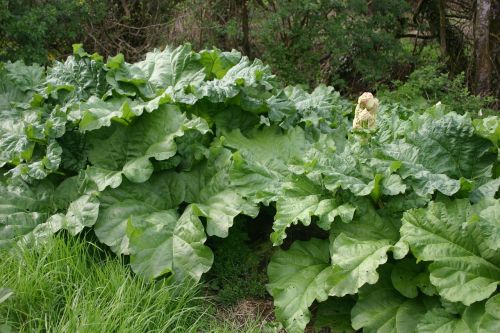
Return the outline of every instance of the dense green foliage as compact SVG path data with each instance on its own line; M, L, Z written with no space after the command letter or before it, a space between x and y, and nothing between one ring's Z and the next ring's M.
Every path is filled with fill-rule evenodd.
M496 113L488 107L493 102L493 98L489 97L483 97L472 95L466 87L463 73L452 78L450 74L445 72L443 66L438 66L434 64L429 64L420 67L410 74L406 82L396 81L392 90L383 85L379 86L378 95L383 101L398 103L406 107L420 110L424 110L439 102L441 102L446 105L452 110L460 114L472 111L479 113Z
M82 32L82 25L101 19L103 15L98 13L104 8L103 4L89 1L73 0L34 1L20 0L0 0L0 56L0 60L15 60L22 59L26 62L48 63L49 59L66 55L71 51L68 47L68 41L78 41Z
M499 325L500 250L498 243L500 220L498 144L500 129L498 116L475 120L467 113L460 115L440 103L426 110L386 102L380 106L370 93L362 95L356 109L330 87L321 85L309 92L298 86L280 87L268 67L233 52L210 50L193 52L189 45L151 52L139 63L126 63L122 55L107 59L87 53L77 44L72 57L45 70L18 62L5 64L0 75L0 166L4 174L0 184L0 246L8 248L17 243L42 243L63 229L73 236L91 227L98 239L118 255L129 255L131 269L144 278L198 279L212 267L213 253L206 238L227 237L238 214L255 218L264 205L276 208L270 239L278 249L269 263L267 289L274 299L277 318L289 332L302 332L312 317L309 308L318 301L316 324L349 330L411 332L433 332L440 327L463 332L496 332ZM300 240L289 241L298 223L304 227Z
M324 0L320 1L294 0L279 2L275 9L257 11L257 15L261 15L260 28L255 31L256 38L262 45L262 58L272 66L286 82L312 84L323 81L340 88L356 86L361 87L371 86L375 82L383 82L411 60L411 52L406 52L398 35L406 29L406 15L411 7L404 1L395 0L385 1L373 1L368 5L363 1L336 1Z
M477 104L481 101L468 94L477 88L473 79L475 71L473 32L476 1L460 0L452 3L444 2L447 48L440 47L439 9L436 1L390 0L273 0L269 1L255 0L156 0L142 1L120 0L0 0L0 61L23 60L27 63L49 64L54 59L62 60L71 53L71 43L85 43L87 50L107 56L123 53L129 61L139 61L146 51L174 44L191 43L198 49L214 47L239 50L244 55L261 59L268 64L280 80L289 84L305 84L313 87L323 83L353 96L365 90L373 91L382 84L394 88L394 81L401 81L402 94L422 90L425 97L460 99L456 104ZM499 46L493 37L490 45L492 66L490 95L498 97L499 90L494 87L498 80ZM404 81L417 77L424 78L436 68L426 68L423 62L438 67L443 76L428 80L413 80L411 87L404 87ZM492 14L492 36L498 36ZM482 104L499 108L497 104L485 100ZM435 94L431 91L437 84L439 92ZM453 92L441 94L444 88ZM433 54L429 57L429 48Z

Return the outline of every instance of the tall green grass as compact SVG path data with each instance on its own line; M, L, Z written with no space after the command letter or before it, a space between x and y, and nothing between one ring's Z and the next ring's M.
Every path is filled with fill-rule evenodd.
M0 331L9 328L16 332L134 332L258 332L259 323L251 320L243 325L236 325L215 319L213 305L206 299L199 296L199 286L188 283L174 285L166 280L151 282L132 275L120 258L107 254L97 246L84 240L71 237L65 238L58 236L44 244L32 247L22 247L0 252L0 288L8 288L15 293L0 305Z

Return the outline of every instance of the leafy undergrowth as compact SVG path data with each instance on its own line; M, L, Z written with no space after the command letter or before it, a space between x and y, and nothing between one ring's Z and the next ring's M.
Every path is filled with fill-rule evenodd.
M499 162L500 119L495 115L478 118L477 102L459 108L453 104L417 105L386 100L382 105L369 93L362 94L356 107L329 87L320 85L310 92L299 86L281 87L268 67L258 60L251 61L235 51L204 50L196 52L188 45L148 53L142 61L130 64L120 55L107 59L87 53L77 44L73 56L46 69L15 63L3 64L0 73L0 247L11 249L17 244L42 244L60 231L75 236L86 230L120 257L125 255L133 272L148 281L167 279L180 283L188 279L197 282L214 266L213 282L221 303L239 303L238 299L263 295L261 263L268 263L266 291L273 297L276 318L289 333L303 332L309 326L345 331L435 332L440 331L484 333L499 332L500 237ZM262 232L263 248L245 241ZM254 223L266 215L268 224ZM240 219L244 226L233 226Z
M268 297L265 287L267 282L266 268L273 249L265 232L266 228L270 229L272 225L272 217L264 216L252 221L244 218L236 219L229 236L223 239L213 239L208 245L213 248L214 256L214 262L212 268L206 275L204 279L209 293L214 294L217 302L224 306L234 305L238 302L259 299L264 301ZM265 231L254 235L248 233L255 230Z
M386 87L382 86L378 88L378 97L384 102L397 103L413 109L425 110L438 102L445 104L452 110L460 114L468 112L475 112L485 115L493 115L497 112L489 107L495 104L494 98L490 97L482 97L471 94L467 87L463 73L454 77L449 74L444 72L443 64L436 65L439 61L435 58L433 63L425 65L411 73L406 82L395 82L395 87L391 92Z

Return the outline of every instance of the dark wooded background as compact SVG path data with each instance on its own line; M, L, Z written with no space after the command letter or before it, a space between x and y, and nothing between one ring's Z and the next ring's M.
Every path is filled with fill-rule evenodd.
M123 53L129 62L137 61L149 50L169 44L191 43L197 49L212 47L229 50L233 48L252 58L260 58L272 67L276 74L289 84L300 83L312 86L322 83L328 84L345 93L355 94L363 90L392 89L399 88L409 78L428 86L429 76L444 75L441 79L455 84L440 82L438 89L450 90L468 88L473 94L500 97L500 0L291 0L101 0L0 0L0 60L46 63L70 55L72 43L83 42L88 52L98 52L106 56ZM424 94L432 94L433 86L423 88Z

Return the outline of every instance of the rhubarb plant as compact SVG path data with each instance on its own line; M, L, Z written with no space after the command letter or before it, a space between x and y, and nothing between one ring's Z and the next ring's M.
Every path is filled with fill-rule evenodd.
M330 87L320 86L311 91L298 86L282 87L268 66L234 52L211 50L193 51L189 45L150 52L138 63L128 63L121 54L106 60L75 45L73 56L46 69L17 62L0 65L0 247L12 248L16 242L38 243L63 230L73 236L87 229L118 255L129 255L131 269L146 278L199 279L213 264L213 252L206 242L209 237L227 237L238 214L254 218L265 205L276 209L270 239L276 250L269 262L267 290L274 300L277 318L289 332L303 332L308 325L331 328L335 331L396 332L500 332L500 229L498 117L476 118L473 111L461 116L439 104L425 111L417 111L394 104L382 104L370 93L362 94L356 106ZM294 241L290 236L299 224L316 232Z

